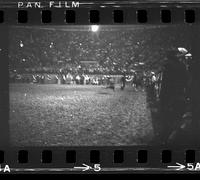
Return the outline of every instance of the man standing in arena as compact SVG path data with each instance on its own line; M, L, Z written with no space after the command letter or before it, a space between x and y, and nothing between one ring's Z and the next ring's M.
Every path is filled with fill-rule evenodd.
M123 76L121 78L121 90L124 90L126 81L126 77L124 73Z
M185 111L186 105L185 101L186 97L186 90L188 79L186 66L184 65L183 60L185 57L186 51L181 51L178 49L176 50L168 51L166 63L163 70L162 74L162 78L160 94L160 110L162 123L161 137L161 141L165 143L166 142L167 142L170 135L175 128L177 128L177 124L182 120L182 117Z

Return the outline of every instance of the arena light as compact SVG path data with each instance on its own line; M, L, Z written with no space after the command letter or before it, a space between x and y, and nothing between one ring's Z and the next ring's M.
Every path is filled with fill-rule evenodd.
M97 32L99 30L99 26L97 25L92 25L91 28L92 33L93 32Z
M143 62L139 62L139 65L144 65L146 63Z

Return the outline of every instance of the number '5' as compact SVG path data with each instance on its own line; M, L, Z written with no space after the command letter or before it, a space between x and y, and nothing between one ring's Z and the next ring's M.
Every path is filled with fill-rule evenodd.
M194 169L194 165L191 163L187 163L187 169L189 170L193 170Z
M94 171L98 172L99 171L101 170L100 164L94 164Z

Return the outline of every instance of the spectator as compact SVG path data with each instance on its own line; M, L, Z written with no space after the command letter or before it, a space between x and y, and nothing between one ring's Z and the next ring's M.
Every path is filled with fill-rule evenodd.
M75 79L76 80L76 84L80 84L80 79L81 79L79 75L77 75Z
M124 73L123 76L121 78L121 90L124 90L126 82L126 77Z

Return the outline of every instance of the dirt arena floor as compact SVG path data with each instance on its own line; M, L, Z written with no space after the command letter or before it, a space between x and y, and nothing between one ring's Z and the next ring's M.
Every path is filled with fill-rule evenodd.
M106 146L137 145L148 144L152 139L154 135L152 126L150 110L147 108L146 97L146 93L143 91L134 91L132 87L128 87L122 92L118 86L114 92L112 89L106 89L102 86L88 85L77 85L35 84L10 84L10 118L9 122L10 128L11 144L17 146Z

